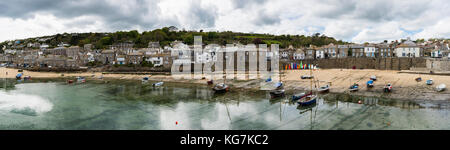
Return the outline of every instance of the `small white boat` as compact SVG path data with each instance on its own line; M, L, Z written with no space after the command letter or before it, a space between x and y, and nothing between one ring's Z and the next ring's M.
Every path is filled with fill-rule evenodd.
M76 80L77 78L77 82L82 83L86 82L86 81L85 77L77 77Z
M329 90L329 85L327 85L320 87L318 90L318 92L328 92Z
M304 75L300 77L302 78L300 79L310 79L314 77L311 75Z
M445 84L441 84L437 86L436 89L438 92L444 91L446 89L446 85Z
M165 83L163 82L158 82L156 83L151 84L155 87L160 86L161 86Z
M376 81L377 79L375 75L372 75L370 78L370 80Z
M433 79L430 79L426 81L427 86L428 85L432 85L433 83Z

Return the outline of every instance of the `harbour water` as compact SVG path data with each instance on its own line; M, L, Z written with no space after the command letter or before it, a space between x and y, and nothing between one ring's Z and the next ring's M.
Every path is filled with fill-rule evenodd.
M88 129L101 130L105 129L134 130L170 130L187 129L198 130L223 129L242 130L240 129L257 130L351 130L367 129L371 130L410 129L450 129L449 102L395 100L376 97L363 97L344 94L331 94L321 95L317 105L305 108L289 101L289 97L277 99L271 99L267 91L250 91L233 89L228 93L217 95L212 92L208 86L203 86L175 83L166 83L161 87L152 87L151 83L143 84L137 81L90 81L80 84L68 84L61 80L48 80L21 81L9 80L5 90L5 83L1 80L0 99L0 129L29 129L33 130L40 129L58 130L65 129Z

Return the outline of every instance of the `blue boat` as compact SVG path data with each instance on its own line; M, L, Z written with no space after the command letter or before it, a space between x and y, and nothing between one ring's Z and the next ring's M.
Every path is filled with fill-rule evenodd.
M358 84L354 83L356 84L354 84L351 86L350 86L349 90L352 91L357 91L358 89Z
M369 80L367 83L367 87L369 87L369 88L373 87L373 80Z
M427 86L428 85L432 85L433 84L433 80L431 79L430 79L426 81Z
M20 73L16 75L16 79L19 79L17 80L21 79L23 74L21 73Z
M298 94L294 94L292 97L292 99L293 101L298 100L308 95L305 93L300 93Z
M306 106L311 105L316 103L317 97L316 95L309 95L307 96L302 99L298 101L298 104L302 106Z
M266 82L271 82L272 80L273 79L269 78L264 81Z

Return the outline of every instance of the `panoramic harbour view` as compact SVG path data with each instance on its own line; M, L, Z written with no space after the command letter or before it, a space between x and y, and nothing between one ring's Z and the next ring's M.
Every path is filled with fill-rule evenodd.
M0 21L0 137L2 142L16 146L65 145L73 148L87 144L118 148L131 149L135 147L194 149L265 149L293 147L298 148L328 146L349 148L358 144L357 148L389 148L393 145L412 146L440 146L450 135L450 14L450 3L445 0L222 0L80 0L0 0Z
M68 84L63 79L34 79L30 81L3 80L0 104L0 129L39 130L81 129L98 130L192 130L297 130L359 130L363 129L374 130L419 129L450 129L450 119L446 116L450 113L449 102L436 102L427 100L419 101L413 101L389 99L378 97L368 97L345 94L335 94L331 93L320 95L317 104L307 107L300 107L288 97L283 98L271 99L270 94L264 91L233 90L227 93L216 94L205 85L201 86L194 86L189 84L171 83L165 83L165 87L154 87L149 83L128 80L122 81L111 80L106 83L102 81L92 81L88 83Z

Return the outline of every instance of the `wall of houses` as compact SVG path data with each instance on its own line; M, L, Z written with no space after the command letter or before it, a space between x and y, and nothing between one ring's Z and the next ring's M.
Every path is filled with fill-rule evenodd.
M279 62L283 66L279 68L282 68L286 64L294 62L298 63L302 62L303 64L307 63L308 64L316 64L320 68L328 69L333 68L345 68L350 69L354 67L358 69L369 69L392 70L408 70L412 67L426 67L426 59L422 58L343 58L341 59L321 59L311 60L311 59L300 61L301 60L295 61L289 61Z

